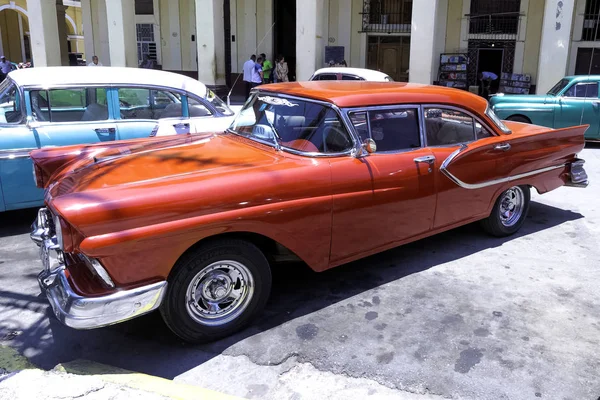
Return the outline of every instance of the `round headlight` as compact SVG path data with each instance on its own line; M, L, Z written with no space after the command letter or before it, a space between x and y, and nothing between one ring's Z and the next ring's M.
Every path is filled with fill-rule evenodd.
M58 245L61 250L64 250L64 245L62 229L59 216L54 216L53 219L54 224L55 228L55 232L57 240Z

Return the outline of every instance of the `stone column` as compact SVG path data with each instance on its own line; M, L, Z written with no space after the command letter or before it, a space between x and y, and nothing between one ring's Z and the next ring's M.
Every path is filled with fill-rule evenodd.
M308 80L319 66L317 61L324 50L320 45L322 41L320 37L322 33L323 0L304 0L296 2L296 81Z
M444 51L448 0L420 0L413 3L411 26L411 38L409 72L409 81L414 83L431 84L436 79L440 53Z
M134 0L105 0L106 4L106 18L108 26L108 37L110 60L110 66L129 67L136 67L138 66Z
M196 25L198 64L198 80L206 85L215 89L222 89L225 85L225 55L223 0L195 0L196 10Z
M56 9L57 25L59 41L61 61L61 65L68 66L69 64L67 37L67 31L65 14L68 7L67 7L62 4L62 0L56 0Z
M27 0L27 6L30 30L31 50L33 62L36 67L53 66L58 66L62 65L61 56L60 42L58 30L56 0Z
M162 66L164 70L182 70L182 65L181 30L180 25L180 8L178 0L160 0L160 22L162 54Z
M95 48L95 33L93 28L92 15L92 6L90 0L81 0L82 22L83 27L84 43L84 50L86 61L89 63L92 57L96 53Z
M551 0L546 0L542 30L538 71L537 89L537 93L545 93L550 89L561 79L566 75L569 58L569 54L571 30L573 22L574 6L573 1Z

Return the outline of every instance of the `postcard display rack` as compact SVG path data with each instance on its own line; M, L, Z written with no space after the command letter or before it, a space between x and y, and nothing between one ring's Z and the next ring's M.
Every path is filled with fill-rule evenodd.
M502 72L498 92L509 94L529 94L531 85L531 76L528 74L522 74L506 73Z
M442 86L458 88L467 90L468 86L467 69L469 60L467 54L441 54L440 59L440 64L438 80L438 84Z

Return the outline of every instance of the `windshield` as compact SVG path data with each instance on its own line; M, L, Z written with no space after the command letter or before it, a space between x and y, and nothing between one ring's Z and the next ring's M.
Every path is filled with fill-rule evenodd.
M352 149L353 143L337 112L328 106L304 100L283 98L273 94L259 93L255 94L248 100L231 126L230 131L248 138L298 152L331 154L345 152Z
M5 79L3 83L0 86L0 124L16 124L21 122L23 117L21 109L21 104L19 91L16 85L10 79Z
M549 95L556 96L569 84L569 80L567 79L563 79L557 83L547 94Z
M234 115L233 111L224 103L222 99L217 96L213 91L209 90L207 90L206 100L208 100L216 110L225 115L229 116Z

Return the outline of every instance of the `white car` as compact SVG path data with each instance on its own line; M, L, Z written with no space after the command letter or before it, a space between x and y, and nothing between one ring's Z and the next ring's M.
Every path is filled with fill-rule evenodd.
M309 80L312 81L335 80L355 80L387 82L393 81L393 79L388 75L382 72L368 69L343 67L328 67L317 70Z

